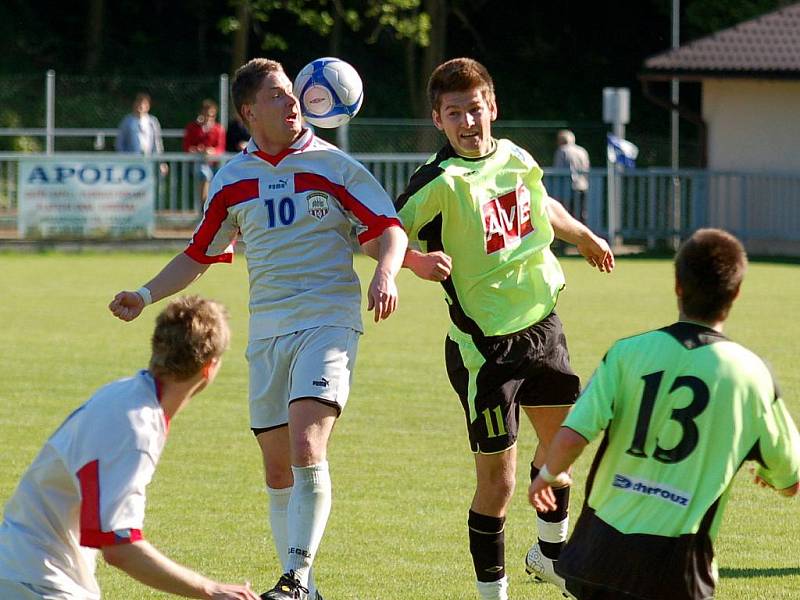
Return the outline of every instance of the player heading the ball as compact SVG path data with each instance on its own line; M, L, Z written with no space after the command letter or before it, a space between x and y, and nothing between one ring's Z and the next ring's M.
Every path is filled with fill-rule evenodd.
M327 459L327 446L334 424L346 405L361 332L361 287L353 265L354 241L378 261L367 291L368 307L377 322L389 317L397 307L398 295L395 277L401 267L408 241L389 197L363 165L303 126L298 101L280 62L255 58L238 69L232 81L233 103L253 136L246 148L218 171L213 180L204 215L188 246L137 292L121 291L109 305L113 314L126 321L137 317L149 302L159 300L188 286L214 263L230 263L234 257L234 245L239 235L246 245L245 254L250 277L249 394L250 426L262 454L269 501L269 521L283 575L264 597L270 600L290 600L318 596L311 567L321 543L331 507L331 481Z

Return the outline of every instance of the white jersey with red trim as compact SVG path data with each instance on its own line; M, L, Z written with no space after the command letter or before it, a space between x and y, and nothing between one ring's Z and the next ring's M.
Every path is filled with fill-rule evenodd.
M262 339L320 326L342 326L362 331L359 281L353 268L353 233L361 244L378 236L389 226L401 226L390 198L365 167L342 151L305 130L295 143L281 154L273 156L262 152L252 139L244 152L231 159L214 177L202 220L186 250L188 256L201 263L232 262L234 241L239 233L244 243L250 283L250 339Z
M140 371L136 376L111 383L98 390L88 401L73 412L48 440L22 478L15 492L7 504L0 530L0 578L52 589L54 598L92 600L101 597L94 573L97 549L108 545L133 542L141 539L145 508L145 488L150 481L166 440L168 423L159 402L156 382L148 371Z

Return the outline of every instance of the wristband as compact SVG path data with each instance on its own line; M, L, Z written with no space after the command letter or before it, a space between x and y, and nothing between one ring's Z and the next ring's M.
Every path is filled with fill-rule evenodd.
M150 289L142 285L136 292L143 300L145 306L152 304L152 297Z
M572 482L571 478L567 472L562 472L555 475L551 474L544 464L539 471L539 476L546 482L551 485L555 484L560 487L570 485Z

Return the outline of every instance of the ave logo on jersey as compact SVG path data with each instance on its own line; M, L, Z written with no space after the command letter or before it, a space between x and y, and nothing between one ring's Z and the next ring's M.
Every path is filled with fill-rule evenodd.
M329 195L323 192L315 191L308 194L307 198L308 208L308 212L313 216L319 220L322 220L328 213L330 209L329 200Z
M482 205L482 210L485 235L486 253L491 254L500 250L517 246L521 239L533 231L531 219L530 192L526 187L520 185L514 190L498 197L490 200Z

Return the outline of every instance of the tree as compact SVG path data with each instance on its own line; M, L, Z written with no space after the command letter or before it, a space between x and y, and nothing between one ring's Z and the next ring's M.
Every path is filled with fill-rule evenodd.
M420 0L228 0L236 13L220 20L219 27L224 34L233 34L232 64L238 66L246 60L247 52L246 38L253 30L259 36L262 50L285 50L289 47L285 36L268 28L270 24L277 15L291 15L300 26L327 40L329 54L336 56L341 54L343 34L346 30L361 34L366 43L374 45L382 35L387 34L405 46L407 57L414 56L418 47L427 48L430 44L431 20L427 11L420 8ZM409 83L409 98L415 99L419 92L419 77L413 60L406 60L406 72ZM424 0L426 8L436 11L437 16L446 14L446 0ZM444 46L444 21L436 21L442 32L433 51L438 58L442 55ZM426 55L426 65L434 59Z
M104 0L90 0L86 22L87 32L87 43L84 67L87 73L92 73L96 72L102 55L102 39L104 24Z
M786 5L794 3L794 0L688 0L686 7L685 17L688 31L687 39L692 39L725 29L742 22L772 11Z
M239 66L245 62L248 52L248 43L251 24L251 8L250 3L246 0L235 0L234 4L235 8L235 16L233 20L229 21L223 31L233 34L233 39L231 55L231 63L229 71L232 74Z

